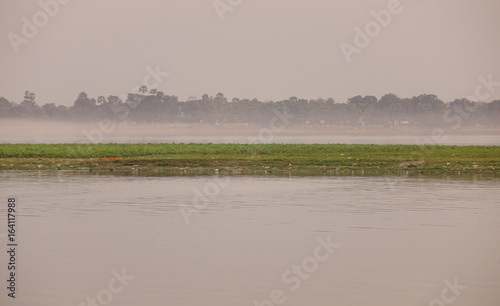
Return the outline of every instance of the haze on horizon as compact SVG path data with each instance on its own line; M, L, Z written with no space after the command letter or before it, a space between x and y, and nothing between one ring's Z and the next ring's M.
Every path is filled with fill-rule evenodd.
M142 83L145 76L157 69L163 73L160 79L150 78L148 86L185 100L190 96L214 95L221 91L230 101L233 97L266 100L279 100L294 96L307 99L332 97L339 104L356 95L373 95L379 97L390 92L402 97L433 93L446 102L471 96L480 82L477 78L492 75L494 81L500 81L500 32L500 2L493 0L468 1L464 0L421 1L371 0L349 1L315 0L310 1L284 0L235 0L167 1L151 0L142 2L111 0L107 1L47 0L19 2L0 0L0 58L1 72L0 95L16 103L20 103L26 90L36 93L38 104L52 103L71 106L80 92L86 92L91 97L126 94ZM347 60L341 49L342 42L355 46L356 26L366 33L366 25L376 21L375 15L389 7L395 10L370 40ZM27 19L31 24L36 16L41 25L34 36L13 47L13 35L23 36L22 31ZM44 22L41 2L50 4L51 16ZM495 87L487 102L500 98L500 87Z

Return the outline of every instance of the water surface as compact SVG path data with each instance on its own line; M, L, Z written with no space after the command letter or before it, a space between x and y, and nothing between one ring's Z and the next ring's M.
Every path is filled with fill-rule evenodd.
M403 176L351 177L277 177L267 176L199 177L78 174L70 172L41 172L1 171L0 176L1 213L0 218L0 233L6 233L6 198L15 195L20 206L18 260L19 276L16 303L8 300L5 285L0 290L0 305L87 305L87 297L95 299L106 290L114 277L113 270L135 276L121 291L112 295L111 305L254 305L270 298L271 292L278 289L286 299L282 305L428 305L440 296L448 281L465 286L452 305L495 305L500 299L500 220L499 179L475 176L407 177ZM320 239L329 240L341 245L314 269L310 266ZM296 265L303 267L304 263L312 271L297 283L283 281L283 276ZM2 280L7 276L7 256L3 251L0 256L0 271ZM191 214L187 217L182 215L180 208Z

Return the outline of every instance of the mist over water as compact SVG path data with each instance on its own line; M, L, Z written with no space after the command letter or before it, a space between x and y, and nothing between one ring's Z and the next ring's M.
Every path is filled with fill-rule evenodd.
M500 145L500 130L496 129L482 130L444 130L443 134L436 137L432 129L427 130L412 128L378 129L366 130L344 129L316 126L307 128L293 127L276 130L263 126L209 126L173 124L148 124L118 123L108 126L104 126L100 123L37 121L15 120L1 120L0 125L0 143L138 143L278 143L333 144L337 143L350 144L403 144L412 145L416 144L443 145Z

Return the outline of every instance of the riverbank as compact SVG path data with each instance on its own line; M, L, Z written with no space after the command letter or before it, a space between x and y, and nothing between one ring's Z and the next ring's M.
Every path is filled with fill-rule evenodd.
M159 171L205 173L238 173L242 174L269 173L328 173L337 174L354 173L456 173L481 173L500 174L500 146L446 146L390 145L353 145L339 144L317 145L289 144L256 144L252 145L228 144L8 144L0 144L0 170L69 170L92 171Z

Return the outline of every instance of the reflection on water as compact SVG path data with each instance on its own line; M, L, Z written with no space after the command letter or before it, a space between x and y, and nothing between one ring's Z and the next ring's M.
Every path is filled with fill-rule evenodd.
M466 286L453 305L495 305L500 299L500 200L498 200L498 177L460 176L440 176L441 177L373 176L373 177L327 176L316 177L231 176L223 178L228 185L217 187L216 176L137 176L138 175L76 174L71 172L0 171L0 193L6 202L7 195L16 195L20 206L18 305L87 305L87 297L105 301L103 293L122 268L133 277L121 291L112 294L112 305L254 305L268 299L275 289L282 293L284 305L428 305L434 299L439 299L447 281ZM341 246L325 261L319 262L315 270L310 265L318 240L330 238ZM2 279L7 276L6 253L0 255ZM0 216L0 234L7 228L4 205ZM10 305L5 288L1 289L0 305ZM302 274L282 278L289 271L302 267ZM188 224L180 211L180 206L190 212Z

